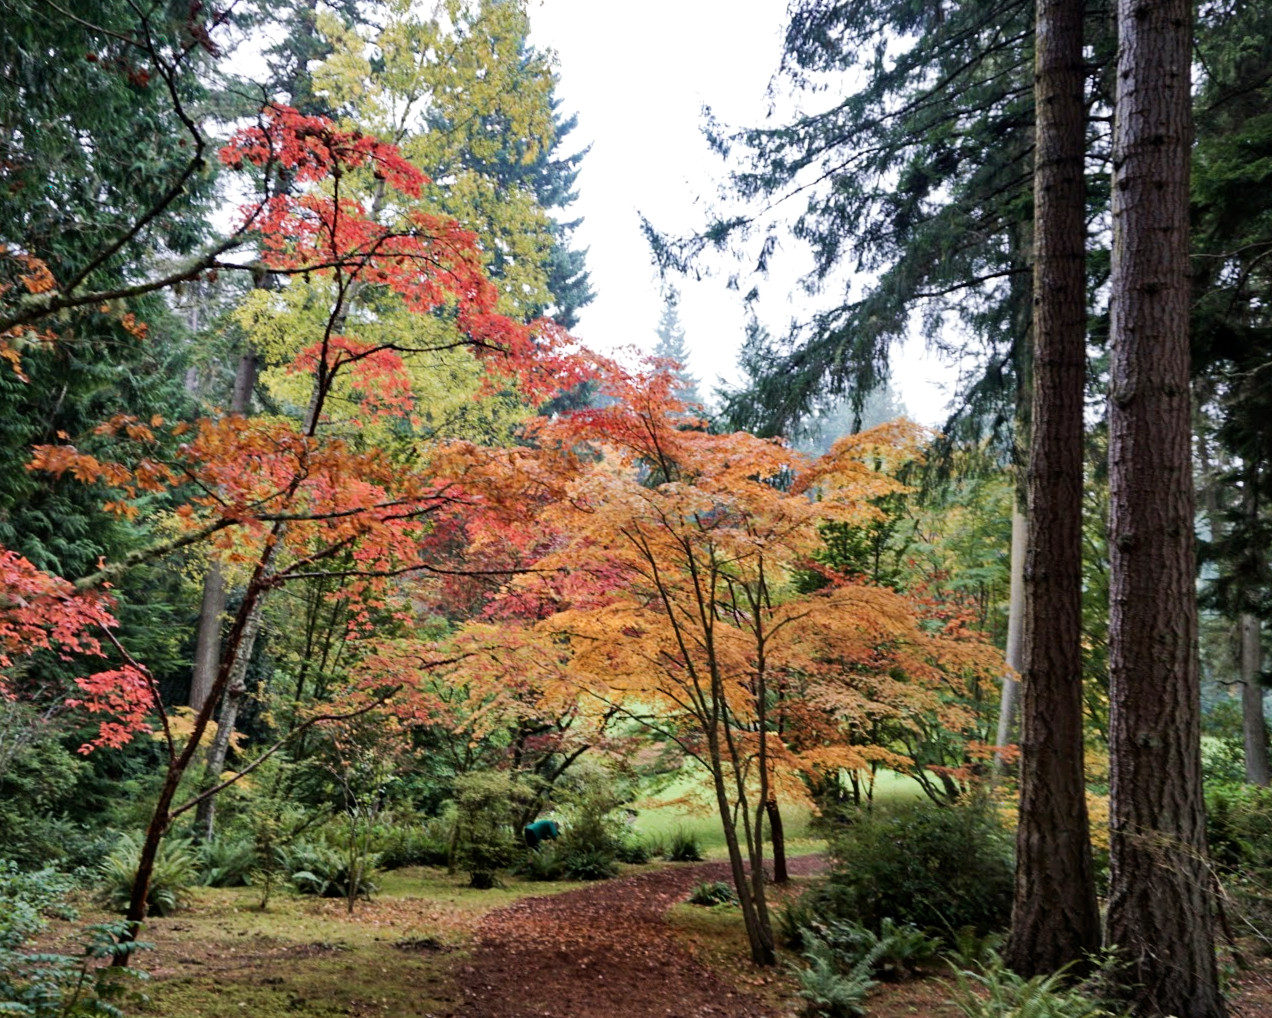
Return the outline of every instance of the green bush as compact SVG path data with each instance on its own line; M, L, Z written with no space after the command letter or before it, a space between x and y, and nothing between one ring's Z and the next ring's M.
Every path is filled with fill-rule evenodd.
M615 853L619 862L638 865L648 863L652 855L650 848L641 839L630 837L622 839L618 844Z
M612 852L602 849L574 848L567 845L562 847L562 855L565 876L571 880L604 880L617 876L619 868L616 858Z
M864 1000L877 983L871 978L872 961L867 958L845 967L843 959L823 940L813 939L802 955L808 966L795 970L801 996L807 1001L807 1013L825 1018L854 1018L867 1012Z
M828 947L828 956L835 958L842 971L849 972L866 962L870 975L893 981L907 978L917 966L936 957L941 942L929 936L915 926L885 918L878 933L861 924L836 920L807 927L801 931L804 947L811 951L818 943Z
M73 879L48 867L32 872L22 872L12 860L0 859L0 950L13 950L43 929L49 916L67 919L75 917L74 910L63 901L74 885Z
M350 885L352 879L349 859L345 854L324 844L298 841L282 852L284 868L292 884L299 893L331 898L368 897L379 889L370 878L378 860L372 855L367 861L367 868L359 877L352 895Z
M988 802L973 801L950 807L919 801L879 806L831 834L832 869L815 899L812 909L825 919L849 919L878 932L885 918L948 935L967 925L981 933L1003 928L1009 919L1013 893L1012 840Z
M254 872L258 867L256 846L251 838L220 835L200 845L198 851L202 885L212 887L239 887L248 885Z
M691 890L688 899L688 903L703 906L713 906L721 904L732 904L738 901L736 892L732 885L723 881L697 883Z
M167 916L183 906L190 890L199 881L199 858L190 839L167 837L161 843L154 863L147 900L148 910L154 915ZM98 868L99 894L110 907L120 910L126 909L130 902L141 851L141 840L131 835L125 835Z
M668 861L679 862L697 862L703 860L703 852L697 834L679 827L668 837L665 857Z
M544 842L526 852L511 871L532 881L554 881L562 879L565 875L565 864L558 846L551 842Z
M1210 849L1240 925L1261 940L1265 951L1272 953L1272 788L1249 785L1226 785L1210 790L1207 799L1207 824Z
M439 817L419 821L378 824L372 834L372 848L379 856L381 869L391 870L409 866L437 866L446 865L449 859L450 841L453 824Z
M83 951L79 956L23 951L23 944L46 928L48 918L75 919L75 910L64 901L76 882L72 878L49 868L23 873L12 860L0 860L0 1013L31 1018L77 1018L81 1016L121 1014L113 1004L128 996L128 983L141 975L129 969L100 967L100 959L124 960L127 954L146 945L123 944L124 923L96 925L81 932Z
M824 908L823 897L819 889L811 889L790 901L777 912L776 932L782 943L787 947L798 948L804 944L804 930L813 927L823 918Z
M456 844L456 861L470 876L470 886L483 890L495 885L498 871L511 865L519 854L521 843L513 831L513 824L520 807L529 797L529 790L513 781L508 774L501 772L478 772L459 776L454 783L457 831Z

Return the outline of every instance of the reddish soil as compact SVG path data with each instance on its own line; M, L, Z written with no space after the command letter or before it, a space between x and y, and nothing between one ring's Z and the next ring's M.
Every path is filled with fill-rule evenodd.
M665 868L548 897L525 899L484 918L473 953L459 965L454 975L465 999L454 1013L457 1018L718 1018L777 1018L795 1012L774 1008L753 989L743 988L699 962L676 937L665 916L670 906L683 901L694 884L729 879L728 864L712 863ZM815 872L821 862L816 856L790 860L793 876Z

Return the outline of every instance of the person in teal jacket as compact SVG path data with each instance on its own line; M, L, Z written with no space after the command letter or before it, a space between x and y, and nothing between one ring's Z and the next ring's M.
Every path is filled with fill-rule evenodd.
M557 839L560 834L560 828L556 821L543 819L534 822L523 827L523 835L526 845L532 849L544 841Z

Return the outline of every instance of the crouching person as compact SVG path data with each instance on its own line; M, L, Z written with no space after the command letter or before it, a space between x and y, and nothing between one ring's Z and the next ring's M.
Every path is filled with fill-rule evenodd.
M560 828L556 821L543 819L533 822L523 827L523 837L528 848L533 849L544 841L557 839L560 835Z

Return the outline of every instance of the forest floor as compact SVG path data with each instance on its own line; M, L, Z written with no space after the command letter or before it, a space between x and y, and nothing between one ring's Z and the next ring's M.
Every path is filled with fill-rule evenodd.
M144 938L154 945L136 960L151 976L142 987L149 1001L124 1006L128 1014L171 1018L325 1018L338 1015L370 1018L789 1018L804 1009L788 967L757 971L752 965L736 907L701 908L684 902L695 883L729 879L726 863L637 867L615 880L591 884L511 884L503 889L476 892L438 870L414 869L387 874L380 895L347 913L344 902L278 894L265 912L256 907L259 892L249 889L200 891L190 910L148 922ZM956 1018L944 969L875 989L868 1003L870 1018ZM1272 1018L1272 962L1265 958L1229 984L1232 1018ZM775 903L797 892L821 863L812 856L792 859L793 884L772 890Z

